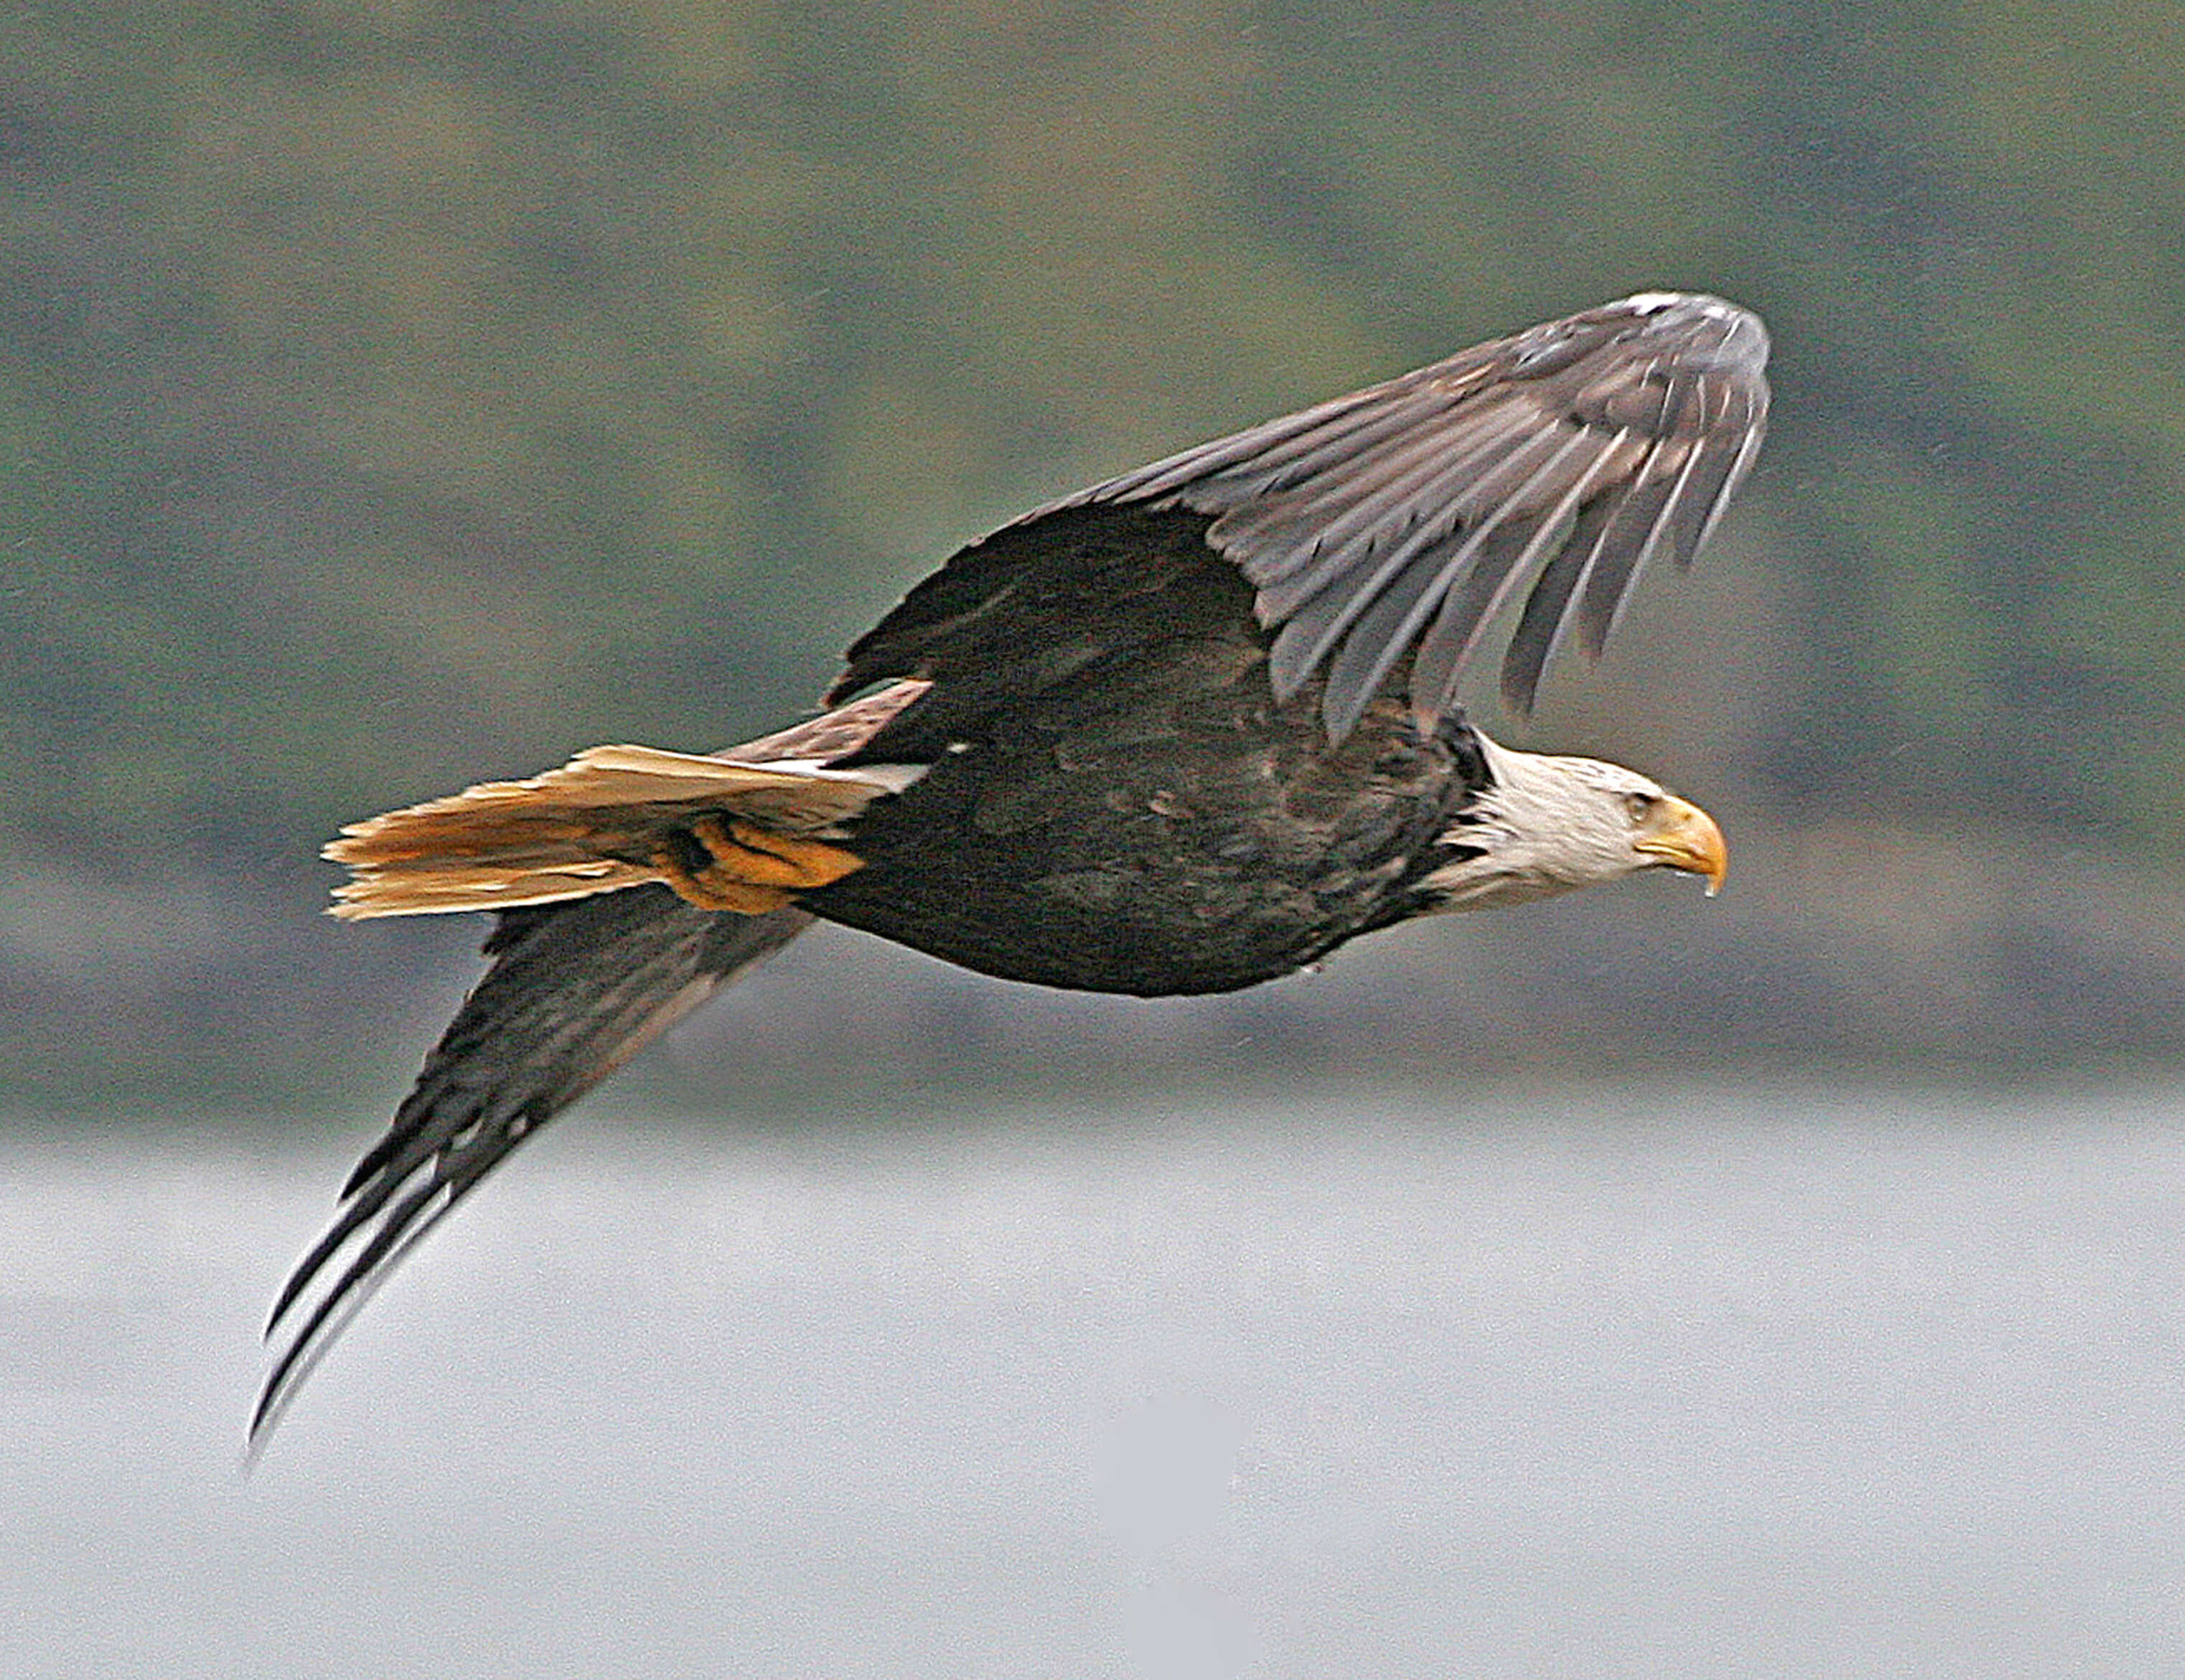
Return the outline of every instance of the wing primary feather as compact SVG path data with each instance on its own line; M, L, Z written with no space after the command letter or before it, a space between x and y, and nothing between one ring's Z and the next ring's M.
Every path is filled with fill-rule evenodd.
M1645 531L1637 543L1609 553L1608 563L1589 581L1581 606L1583 645L1597 658L1640 576L1658 551L1664 536L1670 533L1679 505L1706 450L1707 438L1702 435L1690 438L1684 460L1656 487L1646 485L1635 491L1626 508L1645 518Z
M1420 622L1437 602L1446 573L1424 564L1411 568L1393 580L1355 623L1329 667L1321 704L1324 726L1332 741L1348 738Z
M1573 522L1597 482L1617 457L1630 435L1628 427L1597 444L1590 460L1546 511L1527 526L1523 543L1502 570L1490 598L1474 606L1476 596L1467 596L1463 605L1454 589L1420 647L1412 674L1412 695L1428 716L1436 716L1454 704L1456 689L1483 636L1512 590L1522 586L1553 549L1574 543L1579 532ZM1526 488L1526 493L1564 460L1568 448L1545 465ZM1545 580L1536 580L1527 606L1538 599ZM1573 434L1573 446L1586 442L1590 434L1583 430ZM1489 575L1484 565L1474 570L1474 578Z
M1750 418L1734 450L1713 449L1710 459L1724 458L1723 466L1711 468L1689 505L1696 511L1696 522L1687 522L1679 533L1674 551L1679 566L1689 567L1711 539L1732 497L1748 471L1763 435L1761 421ZM1735 393L1725 393L1724 410L1739 400Z
M1434 567L1438 580L1407 594L1403 614L1376 613L1371 622L1415 636L1410 692L1423 723L1455 704L1455 689L1484 638L1517 591L1547 589L1540 610L1523 616L1504 661L1505 692L1528 710L1546 661L1573 623L1586 650L1597 656L1643 570L1665 545L1683 567L1707 539L1757 448L1765 415L1765 332L1743 312L1699 302L1670 338L1635 356L1597 344L1583 353L1537 360L1537 389L1512 378L1504 447L1522 427L1573 421L1585 435L1612 438L1587 464L1578 494L1534 519L1523 505L1569 462L1560 455L1545 472L1523 444L1467 455L1463 471L1405 480L1404 501L1378 494L1346 505L1336 533L1274 557L1255 537L1288 534L1311 503L1280 522L1232 512L1213 539L1234 532L1239 564L1260 588L1260 617L1277 632L1271 671L1278 697L1288 697L1331 658L1327 723L1359 716L1372 696L1355 687L1369 672L1383 677L1404 650L1359 651L1355 639L1400 567L1385 556L1366 567L1373 537L1393 533L1400 505L1402 567ZM1461 542L1469 565L1460 575L1448 572L1446 543ZM1455 520L1435 519L1433 500L1449 495ZM1462 437L1464 415L1444 422L1446 436ZM1575 544L1577 566L1554 565ZM1594 500L1606 505L1600 516L1583 517ZM1483 402L1498 386L1489 381L1475 393ZM1503 528L1506 518L1522 522L1522 536Z
M1680 570L1688 568L1697 555L1700 536L1709 526L1723 483L1735 466L1735 451L1718 438L1714 427L1702 427L1692 440L1691 452L1679 474L1680 486L1664 516L1668 524L1668 547L1673 561ZM1725 409L1731 395L1725 387L1719 392ZM1715 393L1702 385L1704 399L1711 401Z
M1515 500L1584 435L1576 434L1559 445L1554 433L1540 433L1519 447L1501 466L1512 472L1529 455L1548 452L1551 460L1534 468L1523 487L1488 512L1477 526L1464 530L1463 541L1445 558L1434 544L1399 572L1362 613L1356 611L1356 596L1347 612L1355 619L1329 675L1322 713L1332 740L1343 740L1370 704L1383 679L1408 649L1418 628L1491 535L1511 514Z
M1589 432L1578 429L1506 500L1495 520L1493 539L1477 543L1477 554L1461 554L1461 576L1454 579L1435 621L1418 645L1411 680L1413 702L1424 717L1437 717L1453 700L1456 689L1478 645L1513 590L1526 583L1546 544L1565 528L1573 505L1612 452L1613 444L1597 448L1591 461L1543 513L1502 516L1529 503L1572 454L1590 441Z
M1311 542L1295 544L1298 557L1245 565L1246 578L1260 588L1259 609L1264 619L1287 617L1366 561L1391 536L1408 536L1422 529L1445 533L1462 522L1461 511L1450 489L1470 478L1482 460L1528 429L1526 416L1513 414L1482 426L1454 453L1414 445L1401 474L1373 483L1333 521L1322 523L1315 504L1287 513L1282 520L1254 520L1245 510L1224 516L1209 531L1211 541L1260 544L1290 524L1312 533ZM1378 587L1378 581L1365 585L1367 593Z
M360 1281L321 1320L310 1337L298 1337L278 1360L262 1390L249 1425L246 1464L256 1462L299 1393L353 1321L399 1268L404 1259L433 1231L455 1204L451 1198L416 1223L388 1255L376 1273Z
M281 1404L293 1376L321 1343L321 1333L349 1300L360 1293L360 1285L380 1272L380 1264L409 1234L423 1235L419 1222L433 1199L444 1195L448 1208L482 1178L485 1167L480 1167L461 1180L437 1178L417 1186L400 1200L310 1311L276 1362L254 1415L250 1430L254 1435Z
M1371 607L1390 581L1415 565L1431 570L1436 565L1432 550L1463 528L1453 512L1445 518L1418 522L1361 578L1345 578L1342 573L1357 562L1332 561L1316 572L1314 589L1292 606L1284 594L1271 591L1275 600L1262 610L1278 614L1282 625L1271 657L1271 677L1278 700L1286 700L1296 692L1353 623ZM1441 477L1454 479L1468 475L1474 463L1468 458L1445 464Z
M1423 727L1441 712L1461 681L1471 650L1495 609L1482 598L1499 600L1506 580L1523 578L1523 555L1541 537L1545 522L1528 517L1506 522L1484 535L1458 572L1442 593L1438 612L1418 640L1410 679L1410 693L1417 716Z
M1531 712L1546 663L1570 627L1570 604L1597 554L1602 530L1615 507L1607 498L1596 498L1579 508L1569 533L1529 592L1517 626L1505 652L1500 686L1506 702L1519 714Z
M1657 515L1674 486L1674 476L1659 465L1673 440L1657 438L1633 472L1631 486L1612 498L1616 508L1601 531L1577 606L1576 627L1581 645L1590 658L1600 656L1625 588L1638 566L1647 535L1655 527Z

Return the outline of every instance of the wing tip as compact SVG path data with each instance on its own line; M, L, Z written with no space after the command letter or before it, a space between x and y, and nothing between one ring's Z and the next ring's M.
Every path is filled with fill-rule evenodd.
M1667 545L1680 569L1688 567L1713 533L1726 504L1742 483L1764 434L1769 403L1764 370L1771 343L1763 321L1752 310L1708 292L1642 291L1484 348L1499 357L1502 379L1482 385L1480 393L1562 377L1592 383L1638 369L1651 382L1673 372L1675 383L1705 398L1698 405L1664 403L1656 434L1622 470L1608 473L1609 455L1632 438L1629 419L1497 584L1477 622L1467 622L1454 656L1430 661L1427 645L1414 649L1413 682L1430 662L1424 689L1410 695L1417 716L1439 717L1483 643L1489 622L1514 590L1539 591L1564 545L1589 540L1592 551L1562 600L1551 633L1534 633L1538 646L1506 650L1500 691L1515 714L1530 715L1545 667L1570 628L1583 651L1597 659L1640 572ZM1332 740L1364 712L1372 695L1339 693L1333 672L1323 708ZM1464 547L1475 546L1503 512L1460 522ZM1332 656L1330 636L1316 647L1294 675L1300 678ZM1261 620L1289 628L1282 601L1262 597ZM1401 579L1378 572L1362 585L1374 594L1401 587ZM1366 614L1361 603L1345 609L1342 621L1354 637ZM1690 495L1702 459L1717 462L1707 469L1704 495ZM1416 563L1444 566L1450 556L1422 549ZM1595 575L1604 547L1636 549L1615 556ZM1543 412L1539 424L1551 425L1568 411L1558 406ZM1603 508L1594 522L1584 517L1589 505ZM1405 641L1417 639L1417 627L1407 621ZM1544 403L1560 385L1542 386ZM1532 478L1517 494L1533 493Z

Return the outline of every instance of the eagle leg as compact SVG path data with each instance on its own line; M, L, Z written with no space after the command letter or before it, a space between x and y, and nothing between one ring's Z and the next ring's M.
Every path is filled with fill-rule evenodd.
M824 886L863 867L863 860L841 847L771 831L744 821L730 821L710 813L671 832L653 860L669 885L688 901L704 908L754 916L788 907L794 890Z

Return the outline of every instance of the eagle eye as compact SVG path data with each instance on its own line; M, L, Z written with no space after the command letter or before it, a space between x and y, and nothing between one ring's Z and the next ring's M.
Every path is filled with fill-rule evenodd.
M1658 803L1657 796L1643 791L1632 791L1624 795L1624 801L1629 818L1635 825L1643 824L1651 816Z

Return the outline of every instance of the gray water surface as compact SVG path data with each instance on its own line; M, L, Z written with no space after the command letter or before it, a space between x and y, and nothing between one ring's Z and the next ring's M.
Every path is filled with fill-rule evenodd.
M580 1112L511 1162L372 1303L249 1478L238 1471L262 1313L376 1121L297 1120L292 1147L241 1128L165 1139L131 1129L44 1129L0 1155L0 1672L13 1676L566 1677L2145 1675L2185 1658L2185 1095L2133 1090L2064 1100L1728 1087L1497 1092L1452 1102L1316 1094L1294 1106L1020 1114L947 1128L822 1126L795 1135L634 1125L607 1108Z

